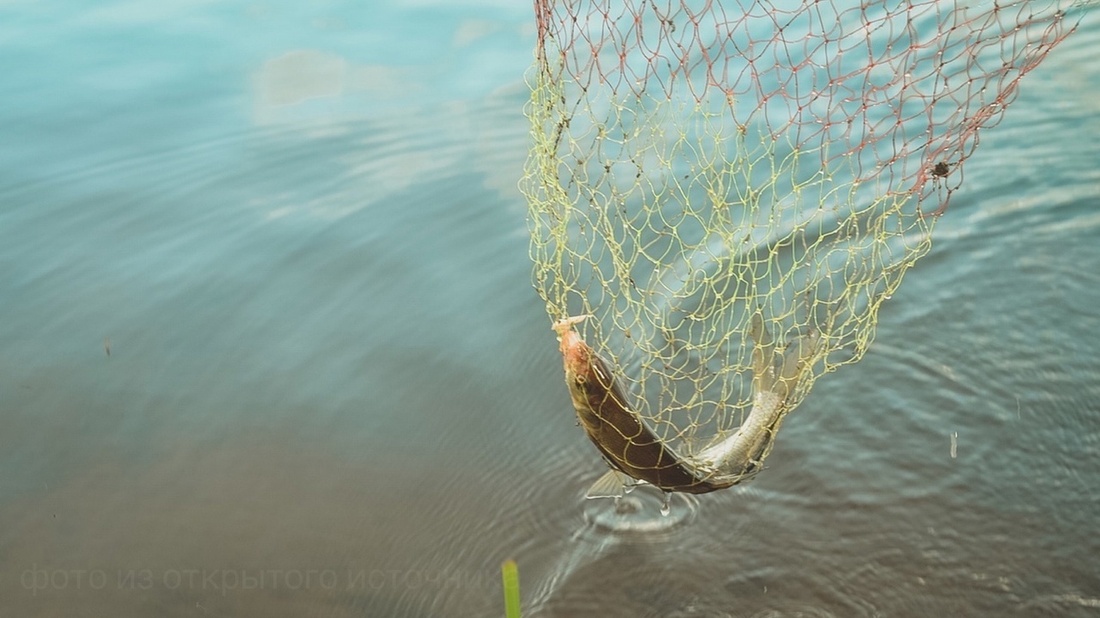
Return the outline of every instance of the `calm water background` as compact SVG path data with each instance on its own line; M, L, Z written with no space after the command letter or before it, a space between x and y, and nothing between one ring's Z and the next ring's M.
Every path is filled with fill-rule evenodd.
M530 6L509 1L305 2L100 2L5 0L0 9L0 616L500 616L499 563L510 556L519 560L526 610L536 616L756 616L1097 615L1100 611L1100 111L1100 21L1095 13L1029 77L1002 125L984 135L963 187L937 228L938 242L882 312L878 337L865 361L825 378L786 424L767 471L750 485L698 499L680 524L658 533L613 534L594 527L582 492L603 467L574 422L547 318L529 283L524 201L515 187L528 144L523 77L535 39Z

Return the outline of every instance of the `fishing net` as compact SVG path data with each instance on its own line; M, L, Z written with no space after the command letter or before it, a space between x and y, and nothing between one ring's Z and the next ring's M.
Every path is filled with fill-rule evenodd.
M864 2L862 7L843 2L612 0L535 0L538 40L528 113L534 138L521 187L528 198L533 280L553 320L586 313L595 317L578 326L589 345L608 360L624 395L660 438L690 454L711 438L734 430L750 411L761 372L780 377L783 414L799 405L818 376L863 357L874 335L878 312L913 264L929 251L933 225L963 181L965 162L976 150L980 131L995 126L1016 95L1020 80L1072 31L1083 9L1071 2Z

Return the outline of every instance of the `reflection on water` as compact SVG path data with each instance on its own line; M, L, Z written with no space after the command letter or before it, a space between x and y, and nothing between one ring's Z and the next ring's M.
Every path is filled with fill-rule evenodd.
M1100 363L1091 345L1100 326L1097 154L1099 77L1089 59L1100 36L1094 17L1031 76L1002 126L984 136L931 255L917 266L882 313L878 340L864 361L825 379L787 422L765 473L745 486L691 500L665 520L640 498L642 520L676 523L655 533L625 533L582 494L604 467L574 421L549 325L529 284L524 203L515 187L528 143L521 78L532 44L527 8L381 5L371 17L332 1L304 8L120 4L46 20L42 3L7 3L1 21L22 26L5 44L14 92L0 107L0 343L0 600L18 615L196 615L469 616L501 613L499 564L510 556L519 561L526 611L533 616L799 616L1089 614L1095 611L1100 423ZM45 47L47 35L72 43Z

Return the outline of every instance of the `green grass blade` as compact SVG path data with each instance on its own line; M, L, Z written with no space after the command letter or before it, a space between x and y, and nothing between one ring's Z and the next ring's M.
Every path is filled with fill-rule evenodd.
M508 559L502 565L502 572L506 614L506 618L521 618L518 566L514 560Z

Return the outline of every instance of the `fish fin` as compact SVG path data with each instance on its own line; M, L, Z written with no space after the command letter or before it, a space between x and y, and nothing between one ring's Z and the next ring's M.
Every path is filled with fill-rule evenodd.
M779 391L782 398L786 398L795 387L804 370L813 362L815 356L818 352L820 344L820 336L816 331L812 331L808 334L797 338L784 350L779 379L781 388Z
M621 498L625 492L625 483L621 473L612 469L597 479L588 490L586 496L587 499L605 498Z
M683 439L679 450L686 458L691 459L701 452L705 450L707 446L715 441L714 437L706 439L696 435L691 435ZM725 432L718 430L717 435L723 435Z
M758 392L772 390L776 382L775 367L775 347L764 321L763 317L759 311L751 316L749 333L754 344L752 356L753 370L753 391Z

